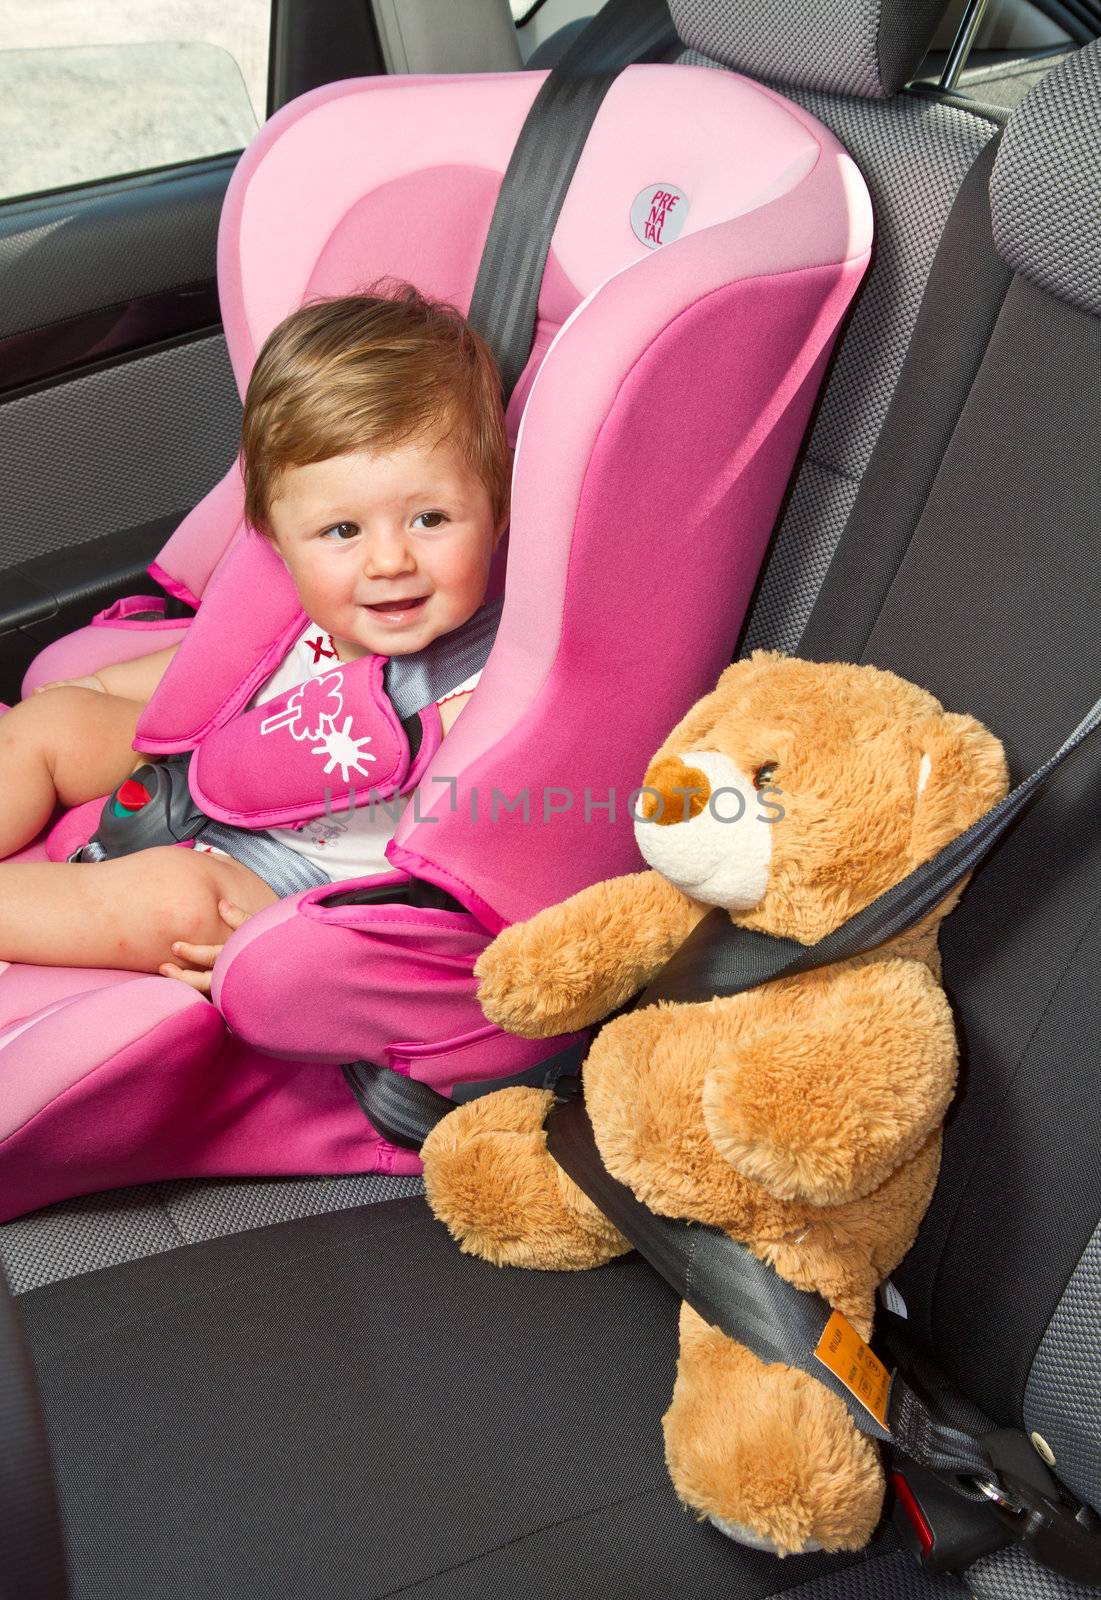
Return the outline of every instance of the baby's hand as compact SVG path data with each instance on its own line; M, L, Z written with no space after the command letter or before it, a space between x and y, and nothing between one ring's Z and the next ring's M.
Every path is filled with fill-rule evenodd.
M57 680L39 686L33 690L33 694L40 694L49 690L66 687L80 687L103 693L107 692L101 680L95 675L67 680Z
M180 956L191 965L188 969L167 961L159 967L161 975L181 981L208 997L211 991L213 966L224 947L224 943L205 945L193 944L183 941L176 941L172 945L173 954ZM219 913L223 922L232 930L239 928L249 915L228 901L220 900L218 904Z

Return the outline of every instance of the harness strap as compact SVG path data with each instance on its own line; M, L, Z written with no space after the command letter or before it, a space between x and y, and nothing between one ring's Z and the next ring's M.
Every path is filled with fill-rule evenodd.
M391 1143L403 1148L418 1150L432 1127L454 1108L456 1103L424 1083L366 1061L356 1061L342 1067L343 1075L363 1113L377 1131Z
M548 1151L643 1256L703 1319L746 1346L764 1363L782 1362L811 1374L842 1400L860 1431L903 1450L912 1459L930 1470L966 1477L989 1475L990 1463L974 1435L992 1432L996 1425L968 1401L959 1402L967 1428L934 1413L897 1370L892 1378L884 1422L815 1354L834 1312L818 1292L799 1289L780 1277L773 1268L719 1228L656 1215L604 1167L583 1102L578 1098L553 1108L547 1122Z
M889 1437L888 1429L858 1403L833 1372L816 1362L813 1353L833 1312L821 1294L795 1288L743 1246L717 1228L694 1224L688 1227L676 1219L657 1215L636 1198L630 1189L607 1171L600 1157L584 1102L577 1098L553 1108L547 1122L547 1148L555 1160L686 1302L706 1321L742 1342L764 1363L782 1362L813 1373L845 1403L861 1430L883 1441Z
M193 840L208 843L256 872L281 897L332 882L329 874L290 845L261 831L211 819L193 800L187 775L192 753L187 751L141 767L107 799L96 834L70 860L95 863L145 848ZM483 667L491 651L503 607L502 597L481 607L468 622L411 657L392 657L384 667L383 684L408 741L410 763L416 760L424 729L418 713ZM125 788L137 786L145 790L149 800L137 810L129 809L120 795Z
M91 863L114 859L145 848L198 841L212 845L252 869L281 897L331 882L330 876L292 847L263 833L219 823L207 818L191 797L187 776L190 752L142 766L106 800L96 834L69 859L75 862ZM126 789L137 792L138 806L131 810Z
M209 820L195 837L199 841L219 849L255 872L280 898L332 882L330 875L291 846L266 834Z
M1036 1561L1074 1582L1101 1587L1101 1521L1066 1492L1019 1429L1000 1429L971 1401L953 1388L929 1357L909 1347L903 1320L886 1313L888 1347L896 1362L883 1408L872 1409L818 1356L835 1313L822 1295L795 1287L721 1229L655 1215L604 1167L583 1102L578 1097L551 1110L547 1124L548 1152L649 1263L703 1319L749 1349L763 1363L781 1362L808 1373L842 1399L856 1427L949 1485L958 1494L975 1503L975 1517L996 1530L989 1547L1015 1540L1025 1543Z
M403 722L455 689L474 673L484 667L493 646L503 608L503 596L482 605L462 627L440 636L412 655L389 657L384 669L384 687L397 715Z
M553 1090L560 1100L571 1099L580 1092L579 1070L587 1048L586 1044L571 1045L540 1063L509 1076L457 1085L451 1099L425 1084L363 1059L345 1065L342 1072L359 1106L373 1126L386 1140L403 1148L419 1150L431 1130L458 1105L506 1087L527 1086Z

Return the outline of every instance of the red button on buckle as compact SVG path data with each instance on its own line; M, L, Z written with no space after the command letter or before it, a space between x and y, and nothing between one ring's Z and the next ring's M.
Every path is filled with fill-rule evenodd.
M125 810L133 812L140 810L151 800L152 796L143 784L133 779L128 779L119 788L116 795L116 803Z
M891 1476L898 1501L914 1529L924 1557L928 1557L932 1550L934 1542L933 1532L908 1482L900 1472L892 1471Z

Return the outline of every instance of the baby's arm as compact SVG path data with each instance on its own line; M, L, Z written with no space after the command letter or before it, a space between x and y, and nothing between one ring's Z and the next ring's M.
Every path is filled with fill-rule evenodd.
M439 710L443 735L448 733L469 700L474 690L470 690L460 695L452 695L439 702Z

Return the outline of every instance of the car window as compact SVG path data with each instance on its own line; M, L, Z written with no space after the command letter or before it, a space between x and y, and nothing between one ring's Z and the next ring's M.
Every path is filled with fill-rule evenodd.
M0 0L0 199L152 169L238 149L254 134L265 113L271 0L96 0Z

